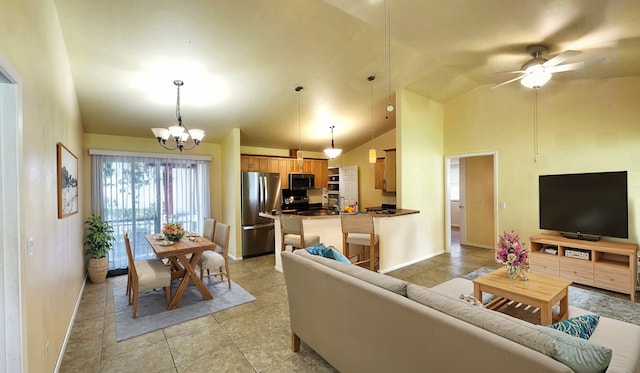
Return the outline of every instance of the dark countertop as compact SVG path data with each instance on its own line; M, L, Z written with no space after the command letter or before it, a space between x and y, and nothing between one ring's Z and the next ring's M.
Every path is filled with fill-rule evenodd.
M416 214L420 212L419 210L401 209L396 209L394 213L384 212L386 213L374 212L365 212L360 214L367 214L377 218L381 218L403 216L405 215ZM335 218L339 217L339 214L329 214L320 212L318 215L303 215L289 214L291 215L300 217L302 219L307 219L330 218ZM272 215L271 213L260 213L260 216L273 219L278 219L281 214Z

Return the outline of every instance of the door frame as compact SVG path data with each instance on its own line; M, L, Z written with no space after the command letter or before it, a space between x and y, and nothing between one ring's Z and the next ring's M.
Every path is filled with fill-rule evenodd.
M450 180L451 176L449 171L452 159L456 159L490 155L493 156L493 180L494 188L493 192L494 196L494 205L493 209L494 221L494 237L497 237L498 227L498 151L490 151L488 152L466 153L455 155L451 155L445 156L444 163L445 161L445 181L445 204L445 252L450 254L452 245L451 238L451 215L450 192ZM461 216L461 225L460 229L461 233L461 245L466 237L462 237L463 226L466 226L466 213L463 212L463 216ZM466 200L466 196L460 195L460 201ZM461 194L463 191L461 188Z
M3 264L3 272L0 279L0 324L3 338L0 344L0 361L4 361L0 371L13 372L21 372L26 365L26 326L23 319L24 309L22 302L22 283L21 279L22 267L21 249L22 245L22 231L20 203L20 190L22 155L22 121L23 117L22 82L17 72L4 57L0 55L0 146L2 150L0 157L0 190L2 191L0 209L0 220L13 222L9 225L0 225L0 254Z

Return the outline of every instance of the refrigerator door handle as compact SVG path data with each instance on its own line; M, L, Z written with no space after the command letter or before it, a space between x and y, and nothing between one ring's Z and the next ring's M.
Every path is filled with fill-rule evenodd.
M264 228L274 227L274 223L268 223L264 224L260 224L248 226L244 226L243 225L242 230L254 230Z
M258 176L259 185L258 196L258 211L260 212L264 212L264 180L263 176Z

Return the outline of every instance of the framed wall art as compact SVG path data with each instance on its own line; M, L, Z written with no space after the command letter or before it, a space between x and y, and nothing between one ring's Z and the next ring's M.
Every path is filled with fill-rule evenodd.
M57 180L58 202L58 218L63 218L78 212L78 161L76 156L67 148L61 143L57 143Z

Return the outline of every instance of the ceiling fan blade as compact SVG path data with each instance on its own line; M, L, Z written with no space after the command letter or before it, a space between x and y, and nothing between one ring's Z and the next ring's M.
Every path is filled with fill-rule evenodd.
M571 50L567 50L552 58L543 63L544 68L555 66L563 62L568 59L577 55L581 53L580 51Z
M519 80L526 76L526 74L522 74L521 76L511 79L502 83L496 85L491 88L495 88L494 89L505 85Z
M576 63L566 64L554 66L547 68L546 70L552 73L571 71L579 69L583 67L584 66L584 62L578 62Z

